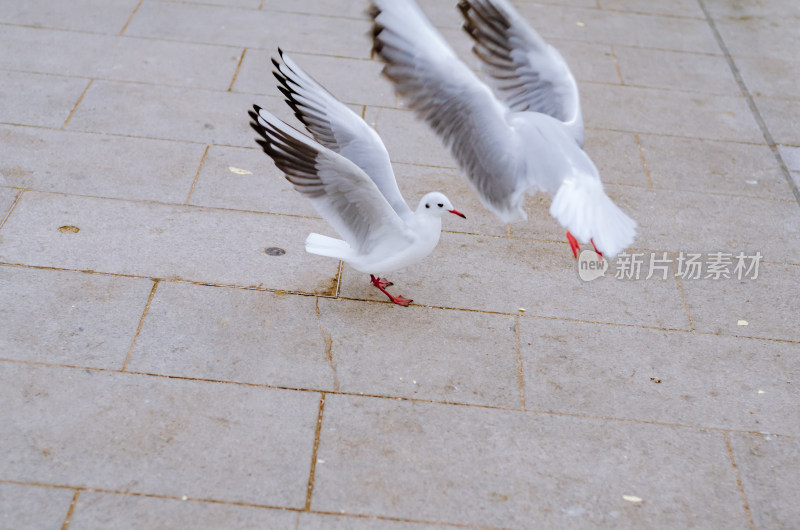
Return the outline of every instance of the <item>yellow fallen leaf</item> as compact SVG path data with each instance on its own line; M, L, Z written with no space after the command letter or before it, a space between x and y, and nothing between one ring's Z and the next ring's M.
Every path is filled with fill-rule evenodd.
M521 312L526 312L526 309L524 308L519 308L518 311Z
M229 166L228 170L235 174L242 175L248 175L252 174L252 172L247 170L238 168L231 166Z
M637 503L643 502L643 499L639 497L635 496L627 495L623 495L622 498L628 502Z
M744 320L738 320L737 325L740 326L746 326L749 324L748 321Z

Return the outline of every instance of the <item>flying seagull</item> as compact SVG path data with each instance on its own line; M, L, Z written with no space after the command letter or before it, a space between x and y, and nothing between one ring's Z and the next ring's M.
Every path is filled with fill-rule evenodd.
M523 20L507 0L460 0L458 6L465 20L463 27L474 41L473 52L478 57L486 82L482 82L458 57L413 0L373 0L370 12L374 22L373 35L374 50L386 63L383 72L412 110L431 127L449 149L484 205L506 223L526 217L522 207L526 193L545 192L552 196L550 213L567 231L567 239L576 258L580 242L591 242L598 254L613 257L632 243L637 224L618 208L604 192L597 168L583 149L584 131L577 85L563 57Z
M249 113L252 120L250 124L260 137L255 140L298 191L310 199L317 210L344 240L313 233L306 238L305 247L307 252L342 260L358 270L370 274L371 282L395 304L406 306L413 300L391 294L385 289L392 283L379 275L413 265L431 253L439 242L443 213L448 212L465 218L442 192L431 192L422 197L416 211L411 211L399 191L386 149L377 133L360 118L315 81L279 50L281 62L273 58L274 74L280 83L279 87L297 116L314 138L310 138L257 105Z

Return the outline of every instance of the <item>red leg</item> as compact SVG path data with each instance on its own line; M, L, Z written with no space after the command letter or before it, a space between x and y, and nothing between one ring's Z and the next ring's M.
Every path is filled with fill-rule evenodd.
M384 285L391 285L393 284L384 278L377 278L373 275L370 275L372 284L382 292L394 303L403 306L407 306L414 300L405 298L401 296L394 296L389 293L384 287Z
M603 257L603 253L598 250L595 245L592 238L590 241L595 251L599 258L599 261L602 261Z
M580 245L572 234L567 230L566 236L569 243L575 259L579 258L578 257L578 252L580 249Z

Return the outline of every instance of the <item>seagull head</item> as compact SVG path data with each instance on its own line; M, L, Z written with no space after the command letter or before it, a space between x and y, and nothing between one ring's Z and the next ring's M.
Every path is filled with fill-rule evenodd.
M446 212L454 214L466 219L465 215L455 209L449 199L443 194L439 192L431 192L422 197L418 206L417 212L422 214L440 217Z

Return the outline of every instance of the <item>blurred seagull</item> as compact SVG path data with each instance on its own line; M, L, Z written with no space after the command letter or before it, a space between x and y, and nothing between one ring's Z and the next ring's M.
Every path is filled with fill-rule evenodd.
M598 254L613 257L632 243L637 224L616 206L605 193L596 167L583 149L584 131L577 85L563 57L526 23L507 0L460 0L458 6L465 19L463 27L474 41L473 51L480 61L488 87L460 60L413 0L373 0L370 12L374 22L373 35L374 50L386 63L383 72L420 118L427 122L450 150L484 205L506 223L527 217L522 208L526 192L544 191L553 197L550 212L567 231L567 239L576 258L581 242L591 242Z
M396 304L406 306L413 300L391 294L385 289L392 283L379 275L417 263L433 251L440 238L442 216L446 211L465 218L441 192L431 192L422 197L416 211L411 211L399 191L386 149L377 133L359 117L322 87L279 50L281 63L273 58L274 74L280 83L279 87L297 116L314 138L310 138L257 105L249 113L252 127L261 137L255 140L271 158L295 189L310 199L317 210L333 227L344 240L313 233L306 238L305 247L307 252L342 260L361 272L370 273L371 282Z

